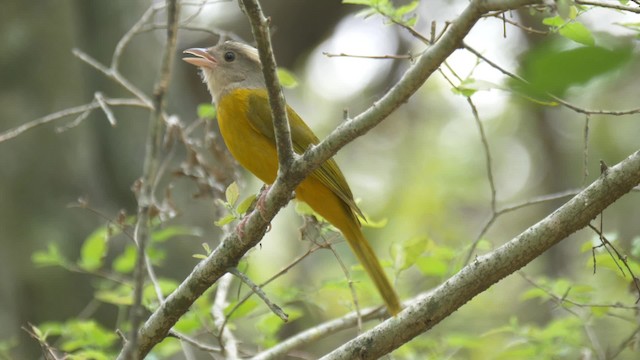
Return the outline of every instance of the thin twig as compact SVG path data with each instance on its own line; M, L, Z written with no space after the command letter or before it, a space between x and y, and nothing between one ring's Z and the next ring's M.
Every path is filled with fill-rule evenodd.
M280 342L271 348L255 355L252 360L280 359L289 352L294 349L314 342L343 330L357 326L359 321L368 321L384 317L386 313L386 309L381 307L361 309L360 313L354 311L340 318L328 321L322 324L317 325Z
M489 145L484 128L481 121L476 107L471 98L467 97L467 101L471 108L473 116L477 125L484 151L485 157L485 163L487 174L488 179L491 191L491 210L494 215L497 211L496 200L496 192L497 194L492 167L492 158L490 150Z
M494 222L501 216L509 212L517 210L521 208L546 202L561 199L565 197L574 196L580 192L576 189L573 189L555 193L539 196L517 204L505 207L493 213L484 225L470 247L466 257L463 263L468 264L479 242Z
M589 173L588 166L589 134L589 127L590 117L587 113L585 116L585 121L583 135L583 177L582 186L585 186Z
M193 338L181 333L174 330L169 331L169 335L174 337L191 345L202 351L212 353L219 353L223 350L221 348L202 343L199 341Z
M73 126L82 121L89 115L87 113L101 107L95 100L90 103L73 107L58 111L37 119L31 121L14 128L0 133L0 143L14 138L29 130L69 116L81 114L72 122ZM104 98L104 102L109 105L116 106L126 106L148 108L147 104L137 99L125 98Z
M575 0L575 3L581 5L589 5L602 8L606 8L624 11L635 13L640 13L640 7L633 7L622 5L618 3L611 3L598 1L580 0Z
M230 273L221 277L218 284L214 300L211 308L211 312L215 326L217 327L219 331L218 338L221 345L224 358L234 360L239 359L237 341L231 331L226 327L222 327L226 319L224 312L227 305L227 296L232 283L233 277Z
M115 69L108 68L86 53L79 49L73 49L72 52L74 55L106 76L114 80L134 95L149 108L153 108L152 100L142 91L132 84Z
M98 103L105 114L108 120L112 127L114 127L118 124L113 113L106 103L105 100L104 95L100 92L96 92L95 94L95 98Z
M620 266L615 257L614 258L609 249L609 248L615 252L617 259L621 261L624 265L626 269L631 277L631 280L637 292L638 296L636 300L637 305L640 301L640 281L637 277L633 272L627 260L627 257L621 254L611 242L606 238L601 230L589 223L588 226L590 228L597 234L602 242L602 244L612 257L614 261L624 276L625 275L624 271Z
M357 325L358 331L362 331L362 320L361 311L356 290L355 289L353 280L351 278L350 273L348 269L337 252L332 245L332 243L328 241L322 236L320 237L324 240L323 248L328 248L332 253L339 264L347 281L351 294L353 301L354 308L357 315Z
M414 56L410 54L404 55L358 55L343 53L337 53L322 52L323 55L329 57L329 58L334 57L347 57L351 58L374 59L378 60L382 59L392 59L413 60Z
M260 288L264 288L270 283L286 273L295 266L311 254L316 251L322 248L320 245L316 245L313 247L308 249L305 253L301 255L279 271L265 281L258 285ZM250 291L241 299L237 302L234 306L226 315L225 321L222 325L223 329L237 309L248 300L251 296L255 294L253 291Z
M271 311L281 319L282 321L287 322L289 316L283 311L281 307L271 301L261 288L261 287L257 285L247 276L241 272L236 268L230 268L228 271L240 279L244 283L257 295L258 295Z

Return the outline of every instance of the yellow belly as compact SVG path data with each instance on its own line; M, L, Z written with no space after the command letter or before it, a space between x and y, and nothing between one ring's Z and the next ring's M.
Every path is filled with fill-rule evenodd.
M250 112L247 108L247 102L245 99L249 90L236 90L222 97L218 105L218 119L220 130L226 145L233 156L241 165L267 184L272 184L275 180L278 167L278 160L276 148L274 143L251 126L247 116L250 116Z

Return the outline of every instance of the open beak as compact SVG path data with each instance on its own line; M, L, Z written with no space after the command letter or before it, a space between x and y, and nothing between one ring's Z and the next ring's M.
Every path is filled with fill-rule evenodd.
M182 59L186 62L196 66L205 68L214 69L217 62L213 56L207 52L207 49L203 48L191 48L183 51L184 54L190 54L196 57L185 57Z

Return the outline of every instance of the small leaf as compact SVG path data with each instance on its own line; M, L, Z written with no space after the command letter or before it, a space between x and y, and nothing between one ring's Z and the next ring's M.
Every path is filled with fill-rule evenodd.
M225 191L225 196L226 200L229 205L234 206L237 201L239 197L239 188L236 182L232 182L227 188Z
M559 34L562 36L581 44L589 46L595 46L595 40L593 36L589 30L581 23L573 21L566 24L559 29Z
M207 256L202 254L193 254L192 257L196 259L203 260L207 258Z
M227 214L227 215L218 220L214 222L214 225L221 227L230 223L236 219L236 217L232 214Z
M416 264L417 268L425 275L430 276L434 276L439 277L445 275L447 272L447 263L441 260L427 257L422 257L416 260Z
M204 119L214 119L216 116L216 107L211 104L199 104L197 108L197 113L199 118Z
M58 266L65 267L68 265L68 261L62 256L58 247L55 243L49 243L46 251L37 251L33 254L31 258L33 263L37 266L41 267L52 266Z
M101 301L105 303L111 304L119 306L129 306L133 304L133 300L132 293L130 288L120 288L113 290L105 290L99 291L95 293L95 299Z
M565 20L561 17L559 16L555 16L553 17L548 17L543 19L542 22L545 25L547 25L551 27L558 27L558 28L565 24Z
M542 298L540 299L546 300L549 296L545 291L539 288L531 288L520 295L520 299L523 301L538 298Z
M400 272L407 269L416 263L417 259L424 253L428 245L428 238L424 237L415 237L400 243L394 244L391 249L392 257L394 260L394 266L397 272Z
M342 3L344 4L363 5L367 6L371 6L372 2L372 0L343 0Z
M254 202L257 196L256 194L253 194L247 197L239 203L236 210L238 214L243 215L244 215Z
M115 271L123 274L132 272L134 268L135 264L136 256L136 246L132 245L127 245L124 250L123 253L116 257L112 263L112 266Z
M194 236L198 236L200 232L196 229L180 226L170 226L163 229L159 230L153 232L151 236L152 240L157 243L163 242L171 238L178 236L185 235Z
M109 235L109 231L107 227L101 227L93 232L84 242L81 249L81 257L78 265L83 269L88 271L92 271L96 270L102 266L104 257L107 251L107 243Z
M278 77L281 84L284 88L293 88L297 87L299 83L297 79L293 73L284 68L278 67L277 72Z
M419 0L415 0L405 5L401 6L396 9L396 15L402 16L406 14L415 10L419 4Z

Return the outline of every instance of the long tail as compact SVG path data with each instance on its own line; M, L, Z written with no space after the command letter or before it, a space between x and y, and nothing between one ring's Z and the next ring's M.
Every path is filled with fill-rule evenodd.
M341 229L351 248L376 286L385 303L389 313L394 317L401 311L401 307L399 299L395 291L381 266L377 257L369 243L361 231L359 224L355 223L346 228Z

